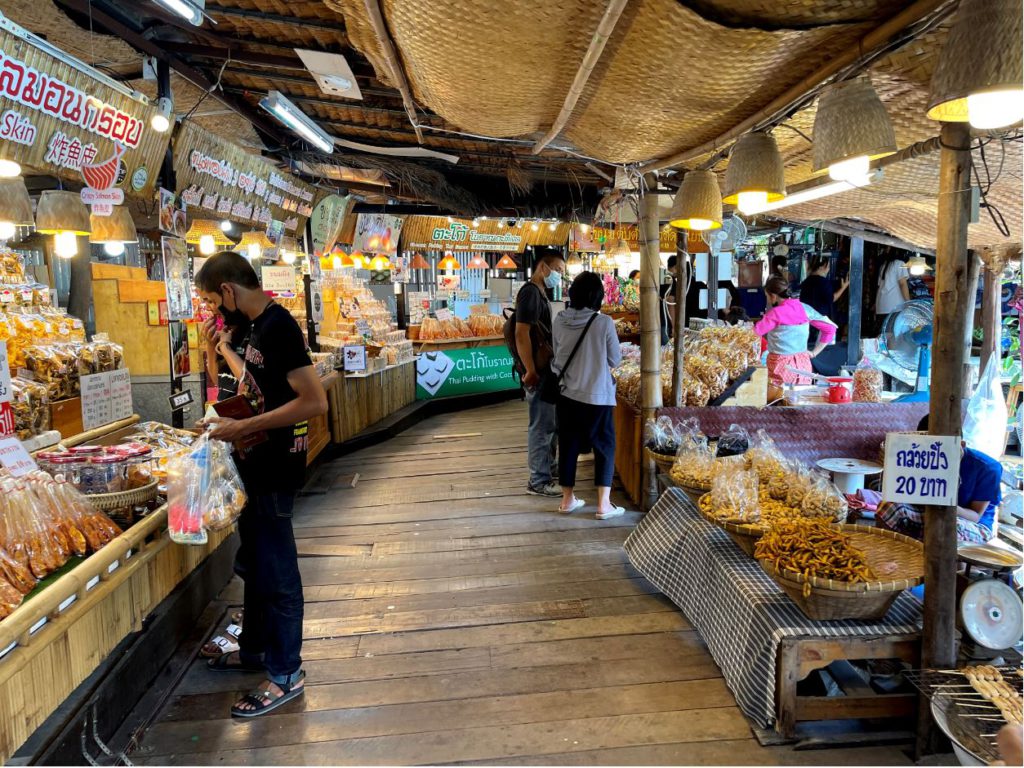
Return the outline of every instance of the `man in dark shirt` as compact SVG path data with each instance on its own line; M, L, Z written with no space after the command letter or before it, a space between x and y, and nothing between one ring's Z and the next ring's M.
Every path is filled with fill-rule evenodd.
M550 365L552 349L552 319L548 293L560 285L565 269L565 261L558 251L549 249L539 255L530 281L520 289L516 297L515 317L516 352L523 369L522 380L529 406L528 454L529 479L527 489L529 494L556 497L562 496L561 487L554 481L557 438L555 404L546 402L538 394L543 377L551 375Z
M210 661L210 668L217 671L267 671L267 681L233 705L232 715L255 718L302 694L305 674L301 669L302 625L304 602L291 520L295 494L304 481L308 419L326 413L326 395L309 357L302 332L288 311L268 298L261 288L253 266L239 254L223 252L211 257L195 277L198 293L208 307L222 315L228 328L252 321L242 360L231 348L227 333L215 347L239 378L239 394L247 399L255 415L245 419L211 418L211 437L236 444L236 459L248 499L239 521L240 546L236 559L236 572L244 579L245 624L239 639L240 650ZM239 442L251 437L254 445L238 448Z

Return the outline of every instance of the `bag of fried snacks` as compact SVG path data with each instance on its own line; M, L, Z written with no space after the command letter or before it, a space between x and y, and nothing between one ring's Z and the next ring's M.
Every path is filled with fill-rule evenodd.
M849 510L847 500L826 475L815 472L812 475L812 481L803 498L801 506L802 513L805 517L826 519L835 522L845 522Z
M231 455L231 449L228 444L217 440L210 440L212 468L209 484L205 497L204 524L208 530L217 531L228 527L238 519L247 500L241 479Z
M750 446L750 436L746 429L741 426L736 424L731 424L727 430L720 435L717 444L716 453L716 457L738 456L746 453Z
M674 455L678 452L680 445L680 436L677 428L669 416L662 415L656 419L649 419L645 425L644 434L644 445L655 453Z
M715 469L714 455L707 443L707 439L703 435L695 436L691 432L691 436L684 436L681 441L681 445L670 473L673 480L683 486L698 488L709 488Z
M785 500L788 506L794 509L801 509L804 497L811 487L816 473L800 462L792 461L790 465L790 471L787 478L788 488Z
M763 429L759 429L751 439L750 446L746 454L748 467L756 471L762 484L768 485L775 476L785 471L785 460L772 438Z
M733 522L748 523L758 522L760 518L758 491L758 479L756 473L751 471L737 471L717 474L712 483L711 496L712 508L716 516L721 519Z

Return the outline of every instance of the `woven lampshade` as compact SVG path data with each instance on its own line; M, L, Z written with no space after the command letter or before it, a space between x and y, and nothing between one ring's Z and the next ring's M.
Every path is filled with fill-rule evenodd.
M717 177L712 171L692 170L686 173L674 199L669 219L670 225L678 229L715 229L721 227L723 215L722 198ZM693 227L692 223L701 221L712 223L709 227Z
M812 170L816 173L826 171L831 165L857 157L866 157L871 160L894 154L897 149L895 133L886 109L870 81L863 77L830 85L819 98L813 129L813 153Z
M422 254L417 252L414 256L410 264L410 269L430 269L431 265Z
M775 139L765 132L752 132L740 138L731 152L724 182L724 203L737 204L741 192L767 192L769 203L783 199L786 195L783 160Z
M185 237L186 242L192 244L198 244L203 237L208 236L212 237L213 241L216 246L229 246L234 244L234 241L227 237L221 228L218 221L202 219L195 219L192 223Z
M36 229L40 234L55 234L59 232L73 232L79 236L90 234L91 228L89 211L81 201L79 194L67 191L49 190L42 192L37 206Z
M115 206L110 216L99 216L91 215L90 220L92 231L88 241L92 243L118 242L123 243L138 243L137 231L128 209L123 206Z
M0 221L9 222L17 226L24 226L33 224L33 218L31 201L26 187L23 178L0 178Z
M966 122L968 118L967 95L1015 89L1018 105L1024 77L1024 67L1020 0L961 0L955 20L932 76L927 116L932 119L947 122Z
M489 269L489 266L485 258L479 255L475 255L469 262L467 266L470 269Z
M613 260L617 263L623 263L628 261L631 257L631 251L626 241L622 238L617 238L611 242L611 244L606 246L605 253L607 259Z
M238 244L232 249L241 253L246 253L249 245L256 244L262 249L260 250L274 248L273 244L266 235L265 233L256 231L244 232Z
M505 254L501 258L496 265L496 269L518 270L518 266L514 260L509 255Z
M393 265L387 255L380 254L373 257L370 261L369 268L374 271L388 271L393 269Z

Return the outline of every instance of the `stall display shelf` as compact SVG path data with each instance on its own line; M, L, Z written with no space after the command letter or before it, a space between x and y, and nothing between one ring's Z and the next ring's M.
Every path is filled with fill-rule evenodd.
M451 349L455 349L497 346L504 344L504 336L497 335L484 337L470 337L459 339L418 340L417 353Z
M386 418L415 400L416 368L414 361L407 361L375 372L340 375L328 391L330 429L332 442L340 444L347 441L365 429Z

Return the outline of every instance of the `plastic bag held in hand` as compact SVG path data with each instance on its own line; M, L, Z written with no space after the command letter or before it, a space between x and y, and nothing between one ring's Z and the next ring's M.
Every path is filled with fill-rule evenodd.
M203 434L192 446L188 453L172 460L168 466L168 526L171 539L177 543L202 545L207 542L207 531L224 529L238 519L246 500L238 473L230 454L232 448L224 442L210 438L208 434Z
M969 402L963 426L963 438L968 446L998 460L1001 457L1006 436L1008 414L1001 384L998 363L998 355L990 355L977 387Z

